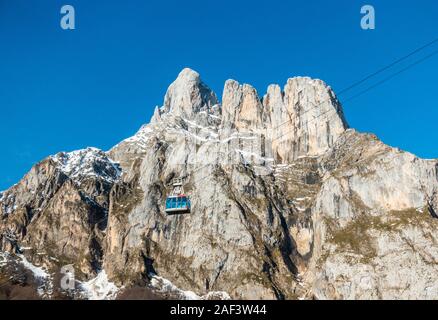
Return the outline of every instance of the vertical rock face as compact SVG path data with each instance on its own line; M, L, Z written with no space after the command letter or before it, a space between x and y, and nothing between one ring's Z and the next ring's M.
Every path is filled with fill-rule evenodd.
M255 132L262 134L272 143L272 154L278 162L287 163L296 159L301 156L320 156L331 147L338 138L348 127L344 118L342 110L332 90L321 81L308 78L291 78L287 83L283 91L278 85L272 85L268 87L268 91L262 101L258 96L256 90L248 85L239 85L236 81L230 80L226 82L223 97L223 111L222 124L223 128Z
M144 284L149 279L168 279L177 287L204 295L211 291L225 291L233 298L261 299L268 298L286 299L305 298L332 299L385 298L438 298L436 238L438 199L438 161L419 159L413 155L386 146L375 137L348 129L341 107L332 90L323 81L306 78L290 78L283 89L277 85L270 86L262 99L253 87L230 80L226 81L221 104L195 71L184 69L168 90L162 107L156 108L150 123L106 153L93 148L48 158L35 166L19 183L0 195L0 242L3 250L14 251L31 247L23 253L35 263L52 264L47 257L54 257L62 263L73 263L83 278L89 279L103 269L112 281L125 286ZM163 203L171 190L171 179L182 177L193 209L190 215L166 216Z
M312 263L313 293L320 299L434 299L438 296L437 264L436 229L438 225L436 213L438 203L436 198L437 188L437 161L419 159L413 155L386 146L373 135L360 135L353 131L349 131L339 139L333 149L321 159L321 168L325 178L313 210L313 220L315 224L315 232L320 236L315 241L315 252Z
M343 132L348 128L340 105L332 90L319 80L313 80L309 78L294 78L288 80L283 92L280 92L277 86L271 86L264 100L266 108L271 111L270 117L271 121L271 126L269 131L272 135L273 144L275 152L282 161L287 162L291 161L301 156L317 156L321 155L330 148Z
M16 185L7 191L1 194L1 207L0 242L1 250L5 250L20 253L26 248L26 254L35 261L40 261L44 254L55 258L59 261L74 261L77 265L78 271L87 276L92 276L101 264L102 254L102 242L107 221L109 202L109 194L112 187L120 178L120 168L108 158L104 152L93 148L70 153L61 153L46 159L34 166L30 172ZM47 265L55 265L54 260L47 260Z
M260 130L263 129L263 107L261 102L255 89L249 85L241 85L237 82L233 80L228 80L225 85L223 96L223 112L222 125L226 128L230 128L242 131Z

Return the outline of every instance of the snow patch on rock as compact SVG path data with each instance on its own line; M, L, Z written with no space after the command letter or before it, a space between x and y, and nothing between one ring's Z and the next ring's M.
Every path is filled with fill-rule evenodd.
M182 290L176 286L170 281L164 278L154 275L153 275L150 283L152 288L156 291L161 294L168 294L175 298L179 300L231 300L230 296L225 292L210 292L205 295L200 296L195 293L191 291L186 291Z
M106 273L104 269L93 279L87 282L81 283L80 287L85 298L89 300L114 300L117 296L120 289L112 282L110 282Z
M32 272L33 275L38 286L37 291L40 296L49 298L53 293L53 281L52 277L43 267L39 267L34 265L26 259L26 257L22 255L17 255L20 259L23 266L27 269Z
M121 175L121 170L118 164L108 158L108 157L104 151L94 148L87 148L85 149L79 150L68 153L61 152L51 158L58 166L63 173L71 178L80 180L87 177L91 177L93 178L98 177L110 183L113 183L118 181Z

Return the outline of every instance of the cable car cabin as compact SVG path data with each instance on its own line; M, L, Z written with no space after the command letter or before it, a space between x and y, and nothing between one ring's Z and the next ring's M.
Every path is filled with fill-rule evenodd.
M184 194L184 189L183 180L180 178L173 180L173 189L171 194L167 197L165 205L165 210L168 215L185 214L191 212L191 207L190 198Z
M176 196L170 196L166 199L165 210L168 215L185 214L190 213L191 207L190 199L187 196L183 195L178 195Z

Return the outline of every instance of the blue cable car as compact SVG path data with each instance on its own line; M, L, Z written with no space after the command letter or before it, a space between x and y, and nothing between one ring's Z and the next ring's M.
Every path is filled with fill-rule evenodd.
M173 182L173 189L172 194L167 197L165 205L165 210L168 215L186 214L191 212L191 207L190 198L184 194L182 179L175 179Z

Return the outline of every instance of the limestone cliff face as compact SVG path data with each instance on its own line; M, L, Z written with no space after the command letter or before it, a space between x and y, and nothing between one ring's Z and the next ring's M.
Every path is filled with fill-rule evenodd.
M15 186L1 194L1 205L0 242L1 250L19 253L24 252L34 261L46 263L50 268L55 266L54 260L65 262L75 262L78 270L86 277L92 276L100 267L103 253L102 247L107 221L110 191L115 183L120 179L120 171L119 166L111 161L104 152L93 148L82 150L68 154L60 153L55 156L47 158L33 167L31 171ZM47 261L47 256L55 259Z
M438 295L438 281L436 277L438 252L436 231L438 226L437 214L438 204L437 198L438 162L420 159L411 154L386 146L374 136L359 134L351 130L340 138L334 147L321 160L321 173L324 181L312 211L315 233L319 236L314 240L315 249L308 273L313 292L317 298L356 299L436 299Z
M264 99L260 99L255 89L248 85L241 85L234 80L230 80L226 82L223 94L223 104L222 129L235 129L236 131L257 133L264 136L266 141L271 144L268 153L273 156L278 163L287 163L296 159L301 156L317 156L322 154L330 148L338 138L348 127L339 104L332 90L321 81L308 78L291 78L287 83L283 90L277 85L270 85ZM231 130L225 130L227 136Z
M91 149L51 157L36 165L23 180L0 196L2 250L13 251L31 247L23 253L33 261L54 266L46 257L51 256L64 263L73 263L85 279L104 269L111 280L126 287L147 282L154 274L169 280L179 287L203 295L213 291L226 291L232 298L275 299L315 298L322 299L393 298L438 298L436 215L438 208L438 161L419 159L413 155L386 146L375 137L348 129L340 104L332 90L320 80L291 78L282 90L279 85L271 85L262 99L251 85L226 81L221 104L195 71L184 69L168 90L162 107L156 109L150 123L145 125L132 137L123 141L106 153ZM186 191L191 197L192 211L191 215L167 216L163 208L174 177L184 177Z

